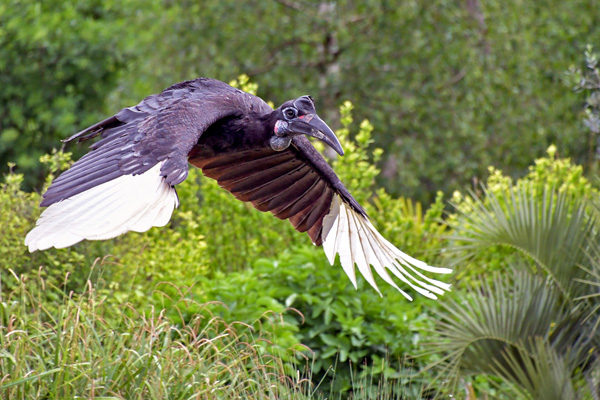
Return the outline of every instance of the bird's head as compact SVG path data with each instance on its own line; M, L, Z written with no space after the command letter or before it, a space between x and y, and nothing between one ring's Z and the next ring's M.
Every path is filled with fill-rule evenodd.
M335 150L338 154L343 155L344 153L339 141L329 126L317 115L313 99L309 96L302 96L296 99L284 102L279 108L274 111L276 118L273 130L274 134L271 140L271 147L275 150L279 151L283 150L289 146L292 137L303 134L314 137L322 141Z

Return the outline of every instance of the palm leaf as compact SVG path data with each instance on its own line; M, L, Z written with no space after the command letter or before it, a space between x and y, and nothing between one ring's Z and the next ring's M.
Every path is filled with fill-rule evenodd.
M444 354L440 361L429 367L438 366L441 377L455 379L461 374L489 374L498 375L508 382L518 383L523 379L513 362L522 358L522 354L533 354L536 349L531 340L539 338L549 345L571 365L579 367L581 371L587 371L597 352L597 344L591 336L586 333L590 330L583 313L572 310L569 303L564 302L560 289L550 281L519 266L512 266L506 275L495 274L491 280L483 280L479 288L470 289L460 298L442 303L443 311L439 313L440 320L435 328L440 339L436 344L435 353Z
M588 275L583 278L576 278L576 281L583 285L588 286L589 290L588 294L584 293L574 300L584 302L588 312L588 320L592 323L593 327L592 332L595 334L600 326L600 249L597 243L594 245L590 246L590 253L589 257L591 261L590 268L582 267L582 270Z
M519 348L525 346L524 338L539 336L549 338L552 324L556 321L561 321L567 317L568 311L560 305L560 295L555 287L551 286L543 279L528 272L512 269L506 278L496 274L490 283L484 280L479 288L467 290L462 298L442 303L443 311L439 313L440 319L436 329L442 341L436 346L436 350L447 355L440 361L448 368L454 369L458 367L468 373L494 373L490 366L496 360L501 360L507 347Z
M540 399L549 400L576 400L581 398L577 392L573 380L573 373L576 365L569 361L575 358L561 356L554 348L541 338L536 338L531 340L527 351L522 348L515 352L505 352L505 365L499 364L493 366L499 376L511 376L510 380L504 381L522 398L536 400Z
M594 219L587 213L585 204L567 194L548 189L540 193L532 188L524 186L510 188L507 192L497 194L483 187L485 200L474 196L471 202L458 208L458 217L455 227L455 233L451 238L454 244L452 250L461 254L462 259L468 259L495 246L505 246L515 250L533 261L534 269L542 271L560 290L567 300L571 301L576 297L588 292L588 288L573 280L586 275L579 267L589 265L588 249L591 243L596 243L597 234L594 228Z

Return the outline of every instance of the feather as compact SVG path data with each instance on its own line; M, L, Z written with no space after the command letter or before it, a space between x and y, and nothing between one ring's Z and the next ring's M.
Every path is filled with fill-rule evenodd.
M69 198L53 204L44 211L38 221L36 226L26 237L25 242L30 251L43 250L51 247L62 248L72 245L82 240L100 240L112 238L129 231L144 232L154 226L163 226L167 224L178 201L175 190L167 184L159 172L162 164L158 164L142 175L124 175L82 192Z
M283 163L292 159L292 155L277 153L256 159L247 160L229 165L212 168L205 168L205 173L216 179L224 181L243 179L267 169L281 165Z
M450 285L425 276L419 270L436 273L450 273L451 269L430 266L403 253L381 235L366 217L344 202L340 195L336 194L332 199L330 211L323 219L322 233L324 250L330 264L334 264L336 254L339 254L342 267L356 288L355 264L371 286L381 294L374 279L370 266L372 266L380 277L401 292L407 299L412 300L410 296L396 285L386 270L390 270L395 276L419 293L429 298L436 299L436 294L440 295L450 289Z
M363 246L363 242L368 242L368 237L365 233L364 229L361 224L357 220L357 216L349 207L345 207L348 218L350 229L350 245L353 255L353 263L356 264L360 272L370 285L375 288L380 295L382 295L378 288L369 265L369 261L373 261L368 258L371 252L366 252Z
M354 262L352 258L351 247L350 233L348 217L346 210L347 208L340 204L340 205L337 211L337 219L339 219L338 226L333 239L335 243L334 245L335 253L339 254L342 267L352 282L355 288L357 288L357 284L354 266ZM327 236L326 241L330 238Z

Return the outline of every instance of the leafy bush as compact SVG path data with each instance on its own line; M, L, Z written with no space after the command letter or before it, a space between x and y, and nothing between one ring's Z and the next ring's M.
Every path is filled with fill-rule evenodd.
M325 258L311 246L283 252L277 258L257 260L252 269L239 273L219 274L209 281L199 282L194 289L199 302L214 300L224 303L228 308L218 308L220 316L227 319L250 321L259 317L270 310L283 313L286 326L295 328L289 337L306 346L314 352L314 361L311 365L312 374L320 380L335 364L335 391L344 392L352 389L351 365L359 366L359 374L364 372L374 376L376 381L383 377L398 377L403 366L403 360L407 354L414 354L422 348L423 332L432 329L433 323L427 311L434 304L432 300L419 299L412 303L407 302L400 293L391 287L383 289L383 299L361 280L357 291L352 287L339 265L330 266ZM278 340L286 339L283 335Z
M25 236L40 213L38 204L41 199L39 195L22 191L23 175L12 172L5 175L5 182L0 184L0 225L2 229L0 236L0 253L2 257L0 272L0 293L8 293L15 289L15 281L13 275L25 279L34 278L39 275L54 285L59 286L64 279L66 274L72 274L78 270L81 265L92 264L95 257L91 254L69 249L53 252L38 252L31 255L23 243ZM75 273L72 282L79 284L85 282L88 270L82 274Z

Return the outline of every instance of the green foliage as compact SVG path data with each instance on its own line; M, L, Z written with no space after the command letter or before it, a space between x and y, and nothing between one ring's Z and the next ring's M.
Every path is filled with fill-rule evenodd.
M272 1L225 2L218 0L194 1L55 1L36 2L11 0L0 5L0 111L0 165L13 160L25 173L27 187L44 179L34 164L64 137L178 81L204 75L227 81L244 72L260 85L263 97L279 102L307 93L317 98L319 111L327 122L336 121L340 98L354 101L357 120L369 119L378 129L373 133L378 146L387 150L379 165L385 173L377 178L387 191L430 203L439 189L447 193L464 188L473 178L485 176L487 165L494 165L513 177L525 172L533 154L539 156L551 142L580 164L594 165L594 133L577 124L581 95L565 89L563 74L584 49L582 43L598 43L600 30L589 10L595 5L590 0L554 1L546 4L476 0L465 3L445 0L391 2L382 0L321 2ZM593 83L593 63L588 63L581 74ZM585 121L592 121L594 103L590 101Z
M261 318L262 326L257 324L258 329L250 329L243 323L225 320L206 311L208 305L199 305L200 313L188 315L187 323L172 319L167 312L153 307L141 310L128 303L113 307L106 300L102 287L88 283L71 293L51 285L41 277L32 280L19 279L15 290L0 297L0 389L5 399L54 398L146 399L229 399L233 398L256 399L313 399L336 398L334 390L321 382L321 387L315 387L308 376L302 375L294 365L282 360L296 351L283 348L274 353L264 352L272 339L271 325L286 325L278 320L281 316L271 312ZM421 385L409 378L404 380L389 377L377 383L373 375L352 376L354 392L347 398L356 399L393 399L420 398ZM170 305L174 315L186 312L188 300L182 298ZM382 367L372 366L372 372ZM56 298L49 302L45 298Z
M598 337L592 335L591 325L582 312L564 299L563 293L540 274L519 270L518 264L507 269L505 278L496 273L490 283L483 283L477 288L470 288L455 299L442 304L444 311L440 313L440 322L436 328L441 340L436 350L444 355L436 364L440 364L439 372L444 379L449 379L455 386L459 377L472 374L489 374L501 378L503 383L519 393L525 394L523 398L541 399L588 398L593 387L584 385L587 377L593 386L593 372L598 366L597 351ZM573 397L573 387L578 387L579 397Z
M338 265L330 266L319 250L315 251L314 247L296 247L293 252L287 251L275 258L256 261L251 269L238 273L219 273L211 279L202 280L193 288L197 302L216 301L221 302L228 307L218 306L212 311L226 319L241 320L251 322L271 310L279 314L287 310L282 319L286 324L281 326L272 342L287 346L303 344L314 352L314 360L310 369L315 376L322 377L337 360L335 390L344 392L351 389L351 375L348 360L354 365L360 365L360 371L369 371L375 376L398 377L405 353L415 352L421 345L423 330L432 329L432 323L424 309L434 302L420 299L413 303L406 302L401 294L392 288L383 289L385 302L361 280L356 292ZM388 356L391 361L383 368L377 369Z
M485 183L486 190L497 195L501 195L510 191L511 187L530 189L538 196L549 190L556 190L560 193L564 193L574 197L574 199L590 199L598 196L599 192L584 175L582 166L574 164L570 158L560 158L557 154L557 149L556 145L550 145L546 151L548 156L534 160L534 165L529 166L527 174L515 182L514 180L495 167L488 167L488 177ZM452 200L455 207L460 210L471 207L473 203L468 197L464 197L460 192L454 192Z
M512 249L516 249L542 263L542 267L549 271L557 266L550 259L554 257L569 257L582 254L580 250L585 247L588 232L590 220L589 214L594 211L586 200L597 198L599 193L583 175L583 167L573 164L571 160L556 157L556 146L549 146L548 157L537 159L527 175L515 182L497 169L489 167L490 175L480 191L470 196L464 196L458 192L453 193L452 202L457 212L448 216L448 222L456 232L453 238L454 242L449 249L452 256L444 259L452 265L463 264L462 271L474 276L484 271L502 269L508 260L514 258ZM547 247L553 250L552 254L544 253L547 249L538 244L551 239L556 243ZM581 260L572 260L568 263L574 268ZM542 236L533 238L533 231ZM572 251L562 251L567 245ZM557 265L565 265L561 261Z
M471 399L483 391L502 395L507 386L524 398L570 398L590 395L597 378L592 375L598 344L600 266L597 242L598 192L572 159L596 171L598 57L588 47L584 68L569 70L576 92L564 90L564 72L581 51L579 43L596 42L600 32L586 0L545 5L497 2L387 2L381 1L320 3L298 10L296 1L230 3L213 0L196 3L128 0L124 2L11 3L0 6L0 162L17 161L18 173L9 173L0 188L0 250L5 268L0 269L2 329L20 324L10 335L0 335L5 352L0 353L1 375L20 373L9 388L22 397L47 389L48 397L116 395L126 398L192 395L185 382L199 383L198 391L215 390L225 398L281 390L278 384L314 354L313 380L328 382L318 390L327 396L377 397L375 385L403 378L428 362L440 366L443 379L473 381L465 386ZM238 201L195 170L178 189L182 204L169 226L104 242L83 243L69 249L28 254L21 241L38 215L39 195L20 190L45 176L33 163L65 136L175 82L205 75L228 81L244 71L261 84L261 96L280 101L309 92L318 100L319 113L337 130L347 154L331 163L384 235L403 250L432 264L452 263L459 272L455 291L443 305L422 299L407 304L392 288L385 288L383 300L362 281L354 292L338 264L329 267L322 253L285 223ZM452 195L457 211L440 223L444 206L440 189L448 193L484 176L486 165L492 165L486 183L471 196ZM46 183L71 160L68 154L55 151L45 157L51 171ZM238 366L237 359L250 360L222 387L223 363ZM84 296L64 296L89 280L101 283ZM435 349L404 371L404 355ZM236 336L224 320L251 325L261 340L241 328ZM231 83L253 93L258 87L244 75ZM388 194L401 193L434 203L425 213L418 202ZM190 337L204 332L211 345L202 348ZM552 143L547 155L526 171L532 156L539 155ZM273 361L277 377L273 383L263 366ZM431 347L427 330L436 329L441 339ZM420 397L427 382L403 397ZM252 344L240 348L234 337ZM338 114L339 98L355 101L343 104ZM374 190L376 179L388 189ZM34 278L42 290L27 286ZM576 113L585 95L583 115ZM355 384L370 381L358 391ZM500 382L497 393L489 385Z
M597 160L600 153L600 136L600 71L598 63L598 56L594 51L592 45L587 45L585 52L585 66L583 70L574 66L569 67L568 75L571 79L574 91L585 94L586 98L585 101L583 121L588 130L588 157L593 171L598 173L598 165Z
M275 1L248 1L243 4L209 0L201 3L185 1L145 3L131 25L136 32L142 27L155 37L139 50L145 56L130 69L118 91L123 96L145 96L179 80L205 75L226 81L244 72L261 86L261 95L278 103L305 93L316 97L319 112L326 122L335 121L340 98L354 102L357 120L369 119L377 128L374 139L387 152L379 165L385 172L377 179L392 194L432 202L438 190L448 193L465 187L474 178L485 177L487 165L495 165L511 176L524 174L533 156L541 156L550 143L555 143L579 163L591 164L587 136L577 125L580 95L566 90L564 73L583 50L584 43L598 43L600 30L590 11L595 6L591 0L553 1L545 4L495 1L458 2L445 0L389 2L384 0L320 2Z
M591 391L582 391L578 393L571 378L577 367L569 358L561 355L550 345L541 338L537 338L534 343L529 345L531 352L522 348L517 352L510 352L506 357L507 367L497 367L501 374L507 375L514 374L518 376L518 384L508 382L513 390L525 399L574 400L592 395Z
M26 234L31 228L40 213L38 204L41 199L39 195L22 191L23 175L12 172L12 165L10 165L11 170L5 176L4 183L0 183L0 225L3 229L0 238L0 253L2 257L2 268L0 268L0 292L7 293L15 289L16 283L12 276L16 276L28 279L40 276L52 284L58 286L63 280L66 274L75 272L81 263L93 263L94 257L77 251L73 249L69 249L53 252L38 252L30 255L23 243ZM86 275L76 273L76 277L72 281L80 284L84 282ZM53 164L51 175L55 172L56 164Z
M591 264L590 268L583 268L589 274L583 279L577 279L577 281L586 286L588 286L587 290L590 294L585 294L576 298L575 301L584 301L589 302L590 306L588 307L589 311L588 319L589 319L593 326L593 331L597 332L600 326L600 259L600 255L597 248L593 248L590 256Z
M22 265L25 260L25 249L22 241L29 225L35 214L37 214L35 209L32 205L37 197L35 194L23 192L20 188L24 177L20 174L11 173L5 176L5 182L0 184L0 220L2 228L5 234L0 237L0 251L7 266L13 267ZM8 165L11 169L15 165Z
M586 214L584 205L573 202L572 198L565 194L558 194L552 191L545 191L540 199L537 199L535 193L525 187L512 189L509 194L501 197L486 191L486 203L476 198L473 208L461 213L456 230L456 238L466 244L462 245L455 244L455 250L480 256L494 246L505 246L533 260L536 266L544 271L548 276L563 292L568 299L575 298L581 285L573 285L573 279L582 277L585 273L580 267L589 265L588 255L590 244L595 243L597 239L592 219Z
M249 266L252 259L262 256L273 255L288 247L294 242L303 241L308 242L310 238L299 236L288 221L281 221L275 218L270 214L257 211L249 204L240 202L234 196L220 188L215 181L202 177L199 171L191 171L190 177L178 189L182 205L177 214L193 216L193 225L187 225L178 220L178 215L174 221L178 230L194 229L203 233L206 244L205 255L207 261L214 269L229 270L239 270ZM201 191L197 191L200 184Z
M249 77L245 74L241 74L238 78L234 80L229 82L231 86L239 89L251 94L256 95L258 90L258 85L254 82L250 82Z
M116 85L119 73L132 58L124 45L123 32L128 26L125 20L131 2L99 1L52 1L37 2L9 0L0 5L0 97L0 166L12 160L24 174L27 186L41 183L44 177L37 166L38 158L56 146L59 140L78 130L81 125L90 124L102 116L101 110L106 98Z

